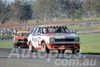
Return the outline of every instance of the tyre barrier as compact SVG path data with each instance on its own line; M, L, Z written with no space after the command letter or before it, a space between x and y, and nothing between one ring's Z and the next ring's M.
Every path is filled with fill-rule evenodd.
M88 26L98 24L100 24L100 22L91 22L89 23L80 23L80 26Z
M4 38L0 38L0 40L9 40L14 38L12 37L2 37Z

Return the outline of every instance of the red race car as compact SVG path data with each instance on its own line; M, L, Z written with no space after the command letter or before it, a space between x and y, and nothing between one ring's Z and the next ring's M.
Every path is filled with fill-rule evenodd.
M14 48L23 47L28 47L27 44L28 39L27 41L28 35L32 32L30 31L18 31L14 38L13 42L14 46Z

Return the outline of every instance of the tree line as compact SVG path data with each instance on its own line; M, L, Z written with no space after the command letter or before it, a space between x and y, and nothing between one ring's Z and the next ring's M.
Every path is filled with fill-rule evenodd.
M31 19L37 20L36 21L37 23L42 22L46 22L53 21L55 18L55 20L59 18L63 18L70 19L74 21L76 19L80 19L80 20L84 18L100 18L100 0L14 0L14 2L7 2L10 0L0 0L0 23L3 24L11 20L14 21L16 21L20 23L26 23Z

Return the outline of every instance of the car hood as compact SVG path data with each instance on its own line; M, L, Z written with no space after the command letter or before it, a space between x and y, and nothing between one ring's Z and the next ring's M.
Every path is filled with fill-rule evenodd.
M28 37L26 36L15 36L15 39L28 39Z
M80 37L76 34L68 33L49 33L51 34L46 34L46 35L51 37L54 38L71 38Z

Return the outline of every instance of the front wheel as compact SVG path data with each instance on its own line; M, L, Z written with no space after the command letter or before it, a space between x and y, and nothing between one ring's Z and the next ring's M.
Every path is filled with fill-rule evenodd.
M20 47L19 46L18 47L15 43L13 47L16 48Z
M79 48L73 49L72 50L72 54L78 54L80 51L80 46L77 47Z
M34 48L30 42L29 47L29 51L33 52L34 50L33 51Z
M47 47L45 43L43 41L42 46L42 52L49 53L50 51Z
M64 54L65 50L58 50L58 53L60 53Z
M77 54L81 51L78 49L73 49L72 52L72 54Z

